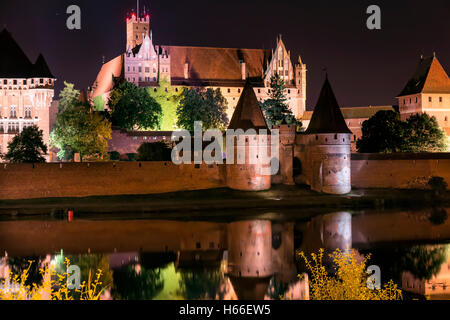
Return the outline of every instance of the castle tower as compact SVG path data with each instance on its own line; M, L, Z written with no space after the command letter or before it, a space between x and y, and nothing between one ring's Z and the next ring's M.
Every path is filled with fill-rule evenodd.
M419 64L415 73L407 83L402 92L397 96L401 119L404 120L417 113L421 114L426 113L431 116L435 116L440 127L445 130L447 135L450 135L450 113L449 109L450 103L450 79L443 67L435 55L426 58L421 57Z
M345 194L351 191L351 132L348 128L327 77L326 78L308 128L305 133L306 161L307 178L312 190L325 193L334 194Z
M142 44L144 36L150 32L150 14L144 12L144 15L142 16L139 11L139 4L136 13L132 12L131 16L128 16L126 20L127 32L127 40L126 49L127 51L133 49L138 45Z
M299 55L298 61L295 65L295 85L299 92L300 99L300 103L298 115L299 116L301 117L306 110L306 78L307 68L306 64L303 63L301 58Z
M228 129L227 136L227 163L226 167L227 177L227 184L229 188L237 190L253 191L268 190L271 186L270 163L267 159L269 159L270 152L269 148L270 144L270 139L269 130L266 123L254 90L249 81L247 81L239 100ZM234 141L228 141L231 135ZM230 129L234 132L232 135ZM230 146L231 142L234 145Z
M246 300L261 300L263 299L273 273L272 268L272 230L270 221L257 221L243 221L230 223L227 228L228 250L228 275L238 298Z

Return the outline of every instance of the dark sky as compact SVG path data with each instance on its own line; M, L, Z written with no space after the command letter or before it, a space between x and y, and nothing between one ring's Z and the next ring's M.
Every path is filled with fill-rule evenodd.
M393 99L401 90L416 68L420 55L431 56L434 50L446 70L450 72L450 0L430 0L426 1L406 0L372 1L358 0L277 0L265 1L243 0L199 0L181 1L161 0L141 1L141 6L145 5L151 9L153 34L156 44L256 48L274 48L277 35L281 34L294 59L299 53L308 67L308 87L307 104L309 109L315 105L324 78L323 67L327 69L340 106L380 105L394 103ZM33 62L42 51L52 71L58 79L58 89L62 88L63 80L75 83L78 89L92 85L100 68L103 54L108 60L122 53L125 49L126 34L125 23L126 13L136 6L136 0L0 0L0 28L6 26ZM79 32L66 29L66 8L72 4L80 5L82 12L82 28ZM366 28L366 8L372 4L380 5L382 12L382 30L371 31Z

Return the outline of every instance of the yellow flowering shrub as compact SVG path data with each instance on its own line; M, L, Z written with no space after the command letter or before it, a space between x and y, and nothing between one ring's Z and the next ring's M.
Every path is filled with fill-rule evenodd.
M41 285L35 284L29 285L25 285L28 278L30 269L33 261L29 261L29 265L27 269L23 271L21 275L15 275L10 272L7 278L0 283L0 300L99 300L104 290L101 286L100 278L103 271L99 269L94 279L91 278L91 273L89 272L88 282L84 281L80 286L80 289L68 289L67 282L71 274L66 273L60 274L56 272L54 266L42 268L40 272L43 276L43 280ZM68 270L70 265L70 261L66 258L64 262Z
M402 292L395 283L391 280L380 289L368 289L367 282L369 276L366 272L366 266L370 256L365 257L362 261L358 261L358 256L356 250L342 251L338 249L330 255L334 264L335 274L331 276L323 264L324 250L320 249L318 254L312 253L310 259L302 252L298 253L305 260L306 267L310 274L309 284L310 288L310 300L403 300Z

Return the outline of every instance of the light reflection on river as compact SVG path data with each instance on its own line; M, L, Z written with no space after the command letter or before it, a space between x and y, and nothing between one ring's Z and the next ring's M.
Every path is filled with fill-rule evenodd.
M448 210L441 209L438 218L436 212L406 212L358 213L338 212L318 216L306 221L279 221L259 220L227 222L188 222L141 219L137 220L129 219L111 220L76 217L72 222L62 219L17 219L0 221L0 280L10 271L18 274L27 267L29 259L36 262L30 273L29 283L43 281L38 268L50 263L61 265L65 257L82 270L82 280L86 279L90 271L103 270L102 283L109 288L101 298L106 299L274 299L308 299L308 280L299 280L298 274L304 272L296 259L296 251L314 252L321 248L328 250L354 248L362 255L370 253L372 257L369 263L381 266L383 282L392 279L403 287L406 291L420 295L405 295L409 297L427 296L431 298L450 299L450 250L447 243L450 238L450 224L447 218Z

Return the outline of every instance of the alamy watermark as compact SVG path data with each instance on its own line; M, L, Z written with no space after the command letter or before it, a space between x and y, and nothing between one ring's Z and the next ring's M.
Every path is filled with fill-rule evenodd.
M225 134L226 151L224 154L224 139L223 132L217 129L212 129L206 130L203 134L201 121L194 122L194 138L188 130L174 131L171 138L172 142L178 142L172 150L172 162L177 165L184 164L202 164L203 162L209 165L214 164L224 164L228 165L239 164L262 165L262 175L276 175L279 170L279 129L270 130L264 129L257 130L253 129L249 129L245 131L241 129L234 130L228 129ZM203 148L205 142L210 142L210 144Z

